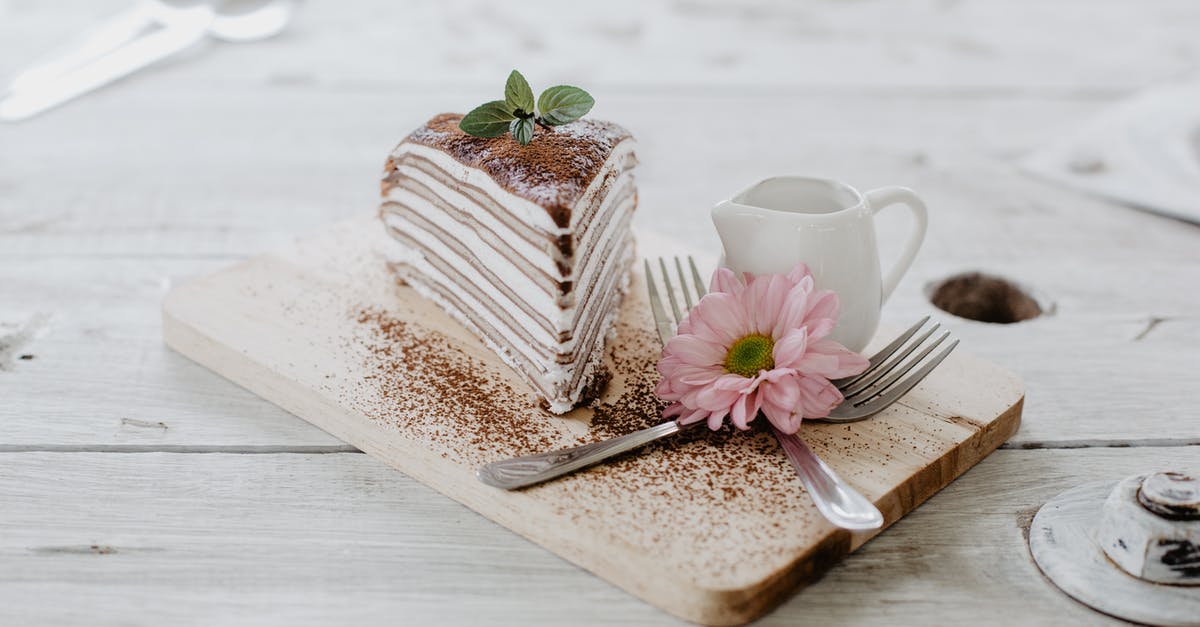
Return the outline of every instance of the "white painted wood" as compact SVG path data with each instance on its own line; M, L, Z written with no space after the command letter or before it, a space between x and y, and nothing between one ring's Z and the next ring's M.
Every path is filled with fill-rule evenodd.
M1041 147L1022 161L1021 166L1032 173L1074 188L1124 201L1142 209L1161 213L1200 225L1200 210L1193 201L1196 188L1200 188L1200 80L1170 83L1142 92L1135 97L1111 107L1074 129L1067 135Z
M0 624L190 624L319 625L350 622L361 625L428 624L451 625L683 625L675 620L373 459L361 454L302 455L17 453L0 455L0 493L6 496L0 515ZM1010 625L1016 616L1027 625L1119 624L1071 600L1041 576L1030 557L1023 537L1038 506L1083 478L1112 480L1153 467L1200 467L1200 447L1167 448L998 451L755 625L928 624Z
M384 0L359 1L351 8L335 2L308 2L286 35L248 50L225 44L132 79L149 86L186 78L212 84L268 83L300 89L315 85L362 90L386 86L434 88L456 85L501 87L495 80L519 64L538 86L569 79L632 90L666 90L679 85L695 90L739 88L769 90L827 88L875 91L926 89L959 92L1109 93L1134 88L1190 70L1200 49L1189 16L1195 8L1186 0L1063 2L966 0L950 3L933 0L803 5L777 0L749 4L722 0L621 0L572 6L570 11L549 0L524 1L520 10L457 0L420 0L398 4ZM47 5L10 2L0 6L0 36L15 52L0 58L0 75L7 74L96 19L127 4L121 0L77 1Z
M478 97L466 89L416 93L395 89L363 93L242 86L223 89L219 94L200 84L158 90L125 89L117 101L93 100L20 125L0 125L0 142L20 149L0 151L0 188L6 195L0 206L0 258L57 256L249 256L285 243L290 235L315 230L375 205L383 155L434 111L461 109ZM999 216L1016 223L1047 217L1062 220L1109 210L1105 203L1084 200L995 165L992 161L1035 147L1045 134L1101 106L1091 100L1003 98L961 99L923 96L857 97L838 94L753 95L740 93L704 98L680 112L670 94L600 94L595 115L621 121L637 135L642 163L637 174L643 197L640 224L649 226L669 218L684 223L680 234L716 242L704 213L714 202L770 172L812 172L843 179L863 188L903 181L934 195L932 228L951 234L956 226L997 210L1004 213L971 228L994 227ZM719 127L698 135L708 120L736 117L749 109L759 116L736 127ZM999 238L988 248L1014 258L1030 242ZM1078 237L1120 232L1118 224L1097 223L1084 229ZM1045 193L1071 200L1071 207L1043 206L1032 201ZM76 173L71 186L59 186L61 167ZM953 217L937 214L940 202L953 200ZM1144 221L1154 237L1172 231ZM96 133L95 119L110 121L105 133ZM979 127L979 116L995 120L994 126ZM787 127L776 128L774 119L789 119Z
M1049 500L1034 517L1030 531L1030 549L1037 565L1048 578L1074 598L1107 614L1139 623L1156 625L1189 626L1200 625L1200 590L1186 586L1162 585L1135 577L1123 571L1106 556L1101 543L1106 539L1105 530L1098 525L1112 513L1105 503L1117 481L1097 481L1075 487Z
M1002 452L871 543L762 624L905 624L934 616L958 623L1070 624L1103 620L1058 593L1031 568L1017 524L1054 493L1107 472L1112 480L1157 464L1197 467L1196 447L1158 448L1200 442L1200 426L1181 409L1200 405L1192 375L1200 364L1200 252L1194 230L1023 178L1006 164L1140 86L1196 70L1200 7L1190 0L1056 2L979 0L843 3L573 3L574 17L533 7L515 21L477 2L306 2L295 31L254 47L219 46L146 73L26 125L0 125L0 327L9 328L42 311L52 314L46 332L21 348L36 356L0 373L0 477L0 547L15 520L29 531L57 528L63 545L111 538L108 515L138 528L131 536L189 556L149 564L86 561L143 555L34 554L22 543L0 558L0 623L171 622L328 624L349 617L371 622L544 624L665 622L663 615L523 542L359 454L315 456L336 469L368 463L372 485L410 485L404 505L378 513L379 490L336 511L357 530L375 512L389 537L411 531L404 549L365 548L344 559L359 537L329 524L274 527L280 502L244 490L250 477L300 475L291 511L338 496L289 464L304 456L20 454L21 450L345 451L339 442L170 352L161 344L157 308L166 284L203 274L374 206L380 155L429 114L494 97L498 77L517 65L536 83L578 82L598 96L596 115L627 123L641 139L641 228L668 229L683 239L716 243L703 214L712 200L770 172L834 175L863 187L901 183L918 188L935 213L926 247L884 314L896 325L930 310L921 292L925 282L976 267L1028 282L1058 303L1055 316L1007 328L947 319L968 349L1020 372L1030 389L1023 427L1011 445L1054 449ZM128 0L0 1L0 77ZM416 593L398 594L386 581L414 582ZM1061 447L1129 446L1142 449L1063 451ZM328 543L320 561L307 554L318 540ZM216 543L201 534L213 527L227 529ZM518 582L533 579L538 595L523 594ZM514 553L493 548L506 540L522 548ZM444 531L473 528L443 543ZM564 28L544 37L546 19Z
M164 339L172 348L640 598L682 618L709 625L740 625L758 617L878 532L852 534L833 527L807 498L792 468L767 431L731 437L701 433L563 478L519 491L503 491L477 482L474 471L485 463L619 436L606 420L617 420L621 433L661 422L641 407L658 376L655 367L661 348L654 333L642 278L635 273L616 324L609 368L613 378L595 404L558 417L544 413L521 379L475 336L411 289L398 287L386 261L388 247L395 246L373 214L330 227L329 232L174 288L163 301ZM868 420L847 424L807 424L802 433L815 452L894 522L1000 445L1017 430L1024 390L1018 377L963 351L955 353L901 401ZM383 335L372 311L407 326L397 335ZM668 245L652 238L640 238L638 250L670 253ZM663 530L691 528L697 534L670 534Z
M187 93L137 101L132 115L117 108L102 112L130 148L113 156L105 136L89 130L89 115L66 112L51 125L0 126L0 144L20 147L19 160L0 150L0 228L0 320L14 324L41 310L54 315L50 331L31 346L59 346L47 359L24 363L0 384L25 389L30 398L19 405L0 405L0 443L15 445L142 446L165 436L118 427L121 416L179 426L166 436L172 446L307 446L332 444L314 431L290 426L284 414L169 357L158 343L156 306L168 283L203 274L374 205L379 156L433 105L425 100L382 95L292 95L279 115L280 100L248 92L208 101L201 121L182 125L174 112L190 106ZM791 171L827 173L866 187L904 182L928 198L933 218L925 247L883 314L895 326L932 311L922 290L924 284L964 270L985 269L1031 284L1057 305L1055 315L1013 326L984 325L943 317L969 348L1023 375L1034 399L1014 446L1200 442L1200 424L1176 419L1177 407L1200 405L1200 387L1178 384L1177 375L1197 368L1200 350L1176 350L1180 345L1200 347L1200 307L1193 286L1200 283L1200 252L1193 229L1086 198L1025 177L970 150L976 143L999 158L1088 108L1078 104L990 102L979 105L933 99L891 99L880 116L880 100L825 97L776 101L759 98L710 100L713 114L753 109L781 116L791 108L809 123L782 134L760 124L719 134L715 144L737 156L724 157L697 144L691 125L669 119L665 97L629 98L614 105L616 119L643 121L640 226L715 246L717 241L706 215L707 203L765 173ZM61 414L64 389L98 399L92 410L69 421L44 418ZM303 135L271 131L270 141L258 141L254 126L266 118L305 128ZM146 401L130 408L112 382L133 380L145 386ZM327 115L339 102L368 113L360 127ZM1007 122L994 135L978 131L978 115ZM53 161L78 174L69 186L59 184ZM214 139L208 129L221 122L230 133ZM310 146L337 147L335 159ZM74 137L71 152L61 150L62 137ZM708 116L702 107L691 115L697 125ZM1118 371L1127 385L1110 385ZM180 152L176 145L206 147Z
M0 262L0 319L15 328L38 315L48 316L39 336L23 343L7 369L0 371L0 450L345 450L350 447L171 352L161 342L161 300L174 280L202 271L212 271L229 262L223 260L111 259L90 261L56 258Z

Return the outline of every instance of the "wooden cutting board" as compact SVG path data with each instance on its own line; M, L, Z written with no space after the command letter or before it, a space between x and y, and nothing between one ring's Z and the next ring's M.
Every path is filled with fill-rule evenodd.
M873 536L834 529L817 512L769 433L695 430L570 477L517 492L502 492L475 481L474 468L493 460L608 438L656 423L657 404L652 395L659 344L647 310L642 279L635 275L608 359L614 376L597 405L558 418L541 411L524 384L478 340L390 275L380 251L390 243L375 220L366 218L338 225L281 253L264 255L174 288L164 302L164 337L172 348L497 522L654 605L685 619L711 625L740 625L763 614ZM900 403L870 420L844 425L805 423L801 433L817 454L880 507L890 525L988 454L1017 431L1024 391L1017 376L959 350ZM666 244L641 238L640 247L662 255Z

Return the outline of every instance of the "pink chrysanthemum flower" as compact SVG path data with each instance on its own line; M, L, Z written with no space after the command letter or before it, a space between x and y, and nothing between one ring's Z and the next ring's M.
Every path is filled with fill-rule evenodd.
M727 415L736 428L745 430L760 410L779 431L795 434L804 418L823 418L844 399L830 380L856 375L867 368L867 359L826 338L835 325L838 307L837 294L827 290L816 291L807 265L800 263L788 274L745 276L744 283L728 268L719 268L713 275L710 289L678 327L677 334L667 343L657 367L662 377L655 390L661 399L674 402L662 414L683 424L706 420L710 429L718 430Z

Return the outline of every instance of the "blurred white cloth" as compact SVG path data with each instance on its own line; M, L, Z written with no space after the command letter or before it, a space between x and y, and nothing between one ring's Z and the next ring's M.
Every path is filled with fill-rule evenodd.
M1020 167L1029 173L1142 209L1200 224L1200 80L1151 88L1102 112L1067 135L1037 150L1019 163Z

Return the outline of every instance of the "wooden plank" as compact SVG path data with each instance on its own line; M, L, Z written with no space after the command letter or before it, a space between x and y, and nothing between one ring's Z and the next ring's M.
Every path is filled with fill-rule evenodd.
M0 623L45 625L154 623L239 624L303 626L350 622L362 625L426 624L555 625L672 625L680 623L367 456L356 454L302 455L22 453L0 455L0 494L6 495L0 515ZM1016 616L1029 625L1119 624L1074 602L1043 579L1030 559L1024 536L1036 508L1056 494L1083 481L1118 478L1156 468L1200 467L1200 446L1167 448L997 452L756 625L833 624L886 625L926 623L1008 625ZM670 529L669 533L694 534L695 529Z
M379 155L428 113L486 99L515 60L534 81L577 81L599 96L597 114L627 123L643 140L641 227L668 225L679 237L712 244L703 211L714 199L768 172L813 172L842 177L860 186L901 183L919 188L937 213L924 253L885 314L898 324L926 310L922 284L959 270L980 267L1030 282L1060 304L1056 317L1006 328L949 320L969 350L999 360L1032 383L1019 446L1152 445L1199 441L1200 429L1178 413L1200 401L1185 375L1197 369L1197 254L1192 231L1015 177L1002 164L1128 90L1187 71L1197 54L1192 0L998 3L988 0L920 1L809 7L771 1L736 7L707 2L607 4L599 20L581 5L583 25L534 7L532 20L498 27L495 13L434 13L437 3L372 3L353 13L333 4L306 3L295 28L278 41L246 47L219 45L156 68L39 120L0 128L0 330L40 310L54 313L48 332L27 345L38 357L0 372L0 449L295 450L334 444L326 436L164 350L157 338L158 281L197 275L373 205ZM362 455L69 455L0 453L0 624L395 623L397 616L424 624L669 624L663 615ZM1029 566L1020 530L1035 506L1070 484L1168 466L1199 466L1194 447L1131 450L1001 451L760 624L905 624L937 619L956 624L1103 624L1104 620L1055 592ZM0 78L128 0L0 3ZM397 63L410 45L422 48L422 63ZM97 547L148 546L162 551L92 551ZM326 484L313 479L318 466L335 476ZM562 34L538 25L553 16Z
M920 187L936 211L926 247L885 311L885 320L899 326L922 315L933 313L965 341L964 348L1007 366L1027 380L1031 397L1024 424L1011 446L1077 446L1200 441L1200 424L1177 419L1178 407L1200 405L1200 387L1178 384L1179 373L1195 371L1200 350L1200 320L1194 284L1200 283L1200 255L1191 232L1153 217L1107 208L1043 187L1035 201L1013 200L1012 213L993 212L971 199L999 197L1003 186L1017 179L975 177L976 184ZM0 372L0 395L11 401L0 404L0 447L231 447L337 446L336 441L163 349L157 307L168 285L223 267L230 260L151 257L75 258L60 256L5 259L0 265L0 322L17 325L39 311L52 315L47 331L28 345L34 360L17 362L11 371ZM977 267L1030 284L1058 305L1055 314L1014 326L976 323L948 316L928 305L922 284ZM140 230L137 239L178 244L203 240L203 232L183 228L178 231ZM641 223L662 228L664 213L661 205L642 206ZM705 219L679 223L679 232L704 233L712 241L711 227ZM643 182L644 203L654 203L655 186ZM264 225L260 238L289 239ZM27 242L54 242L52 237L33 234ZM168 423L168 430L130 425ZM1111 376L1119 372L1125 385L1111 385ZM91 399L84 408L74 401L75 395ZM77 234L60 240L85 242ZM131 389L140 401L128 402Z
M213 88L204 82L171 89L134 88L114 99L102 97L24 124L0 126L0 193L0 259L54 256L156 256L243 257L286 244L291 235L308 232L376 205L384 155L404 136L436 111L463 109L479 97L468 90L441 90L430 93L391 89L370 93L275 90L254 86ZM993 227L1003 219L1024 224L1048 211L1033 212L1030 204L1052 187L995 167L976 172L975 165L1026 151L1049 133L1100 106L1091 101L993 98L964 100L923 97L729 95L702 99L680 112L673 96L661 94L613 94L597 91L596 115L626 124L639 139L642 227L675 220L685 235L715 242L703 212L715 202L769 173L806 172L842 178L863 186L903 183L933 193L944 189L954 204L933 204L933 227L948 230L972 216ZM758 113L741 124L697 133L711 119L736 118L746 110ZM1042 241L1004 240L1000 250L1018 251ZM1105 211L1106 204L1084 201L1079 212ZM963 218L949 222L941 206L950 207ZM983 131L977 123L980 115L996 122ZM61 184L64 171L72 172L70 185ZM1000 232L1030 232L1015 225ZM783 129L770 121L791 119Z
M11 450L346 450L352 448L251 394L233 386L162 345L159 303L172 282L225 265L224 260L114 259L87 262L60 258L0 262L0 324L0 345L6 341L5 329L15 329L37 316L44 316L43 328L14 351L15 359L0 371L0 451Z
M164 338L174 349L639 597L674 614L703 624L734 625L756 618L874 534L851 534L828 525L809 501L794 499L797 478L767 431L739 436L696 432L621 461L526 490L507 492L484 486L474 478L475 468L489 461L602 439L658 423L652 394L659 350L640 277L635 275L618 324L609 368L614 378L595 407L557 417L541 412L526 385L476 338L410 289L396 286L382 251L395 244L369 215L284 250L174 288L164 301ZM877 504L890 524L1007 440L1018 426L1023 389L1017 377L965 353L954 355L901 402L872 419L851 424L809 424L803 431L813 450ZM669 535L662 530L689 527L706 531L697 535ZM640 245L663 253L667 244L643 237ZM763 475L767 477L730 484L724 477Z
M1063 2L964 0L952 3L924 0L895 3L840 3L810 7L779 0L746 4L709 0L683 2L630 0L575 6L568 13L548 0L527 3L518 16L493 8L428 0L399 4L378 0L358 4L352 12L331 4L304 4L286 35L250 46L209 45L203 55L191 54L132 80L160 84L165 92L186 84L270 83L280 88L369 89L379 85L421 86L468 85L491 94L515 62L539 85L574 79L593 86L614 85L629 90L673 90L683 85L701 90L805 88L987 90L1038 90L1050 92L1127 90L1190 71L1200 47L1194 36L1193 5L1186 0ZM0 77L35 59L49 46L79 32L98 17L122 8L122 1L7 4L1 8L0 39L10 50L0 56ZM1131 37L1129 33L1153 33L1154 37Z
M469 94L414 96L233 90L205 96L192 87L175 94L132 94L98 111L64 112L52 122L0 128L16 151L0 150L0 225L0 321L13 324L40 310L55 314L55 323L36 345L63 342L54 361L29 362L0 380L20 402L1 405L0 442L15 446L282 446L327 446L335 443L264 404L161 352L154 315L163 282L201 274L241 256L282 245L298 234L374 205L379 154L441 100L460 102ZM642 133L638 227L652 231L665 229L704 248L718 245L704 210L716 199L768 172L812 172L838 176L862 187L898 183L914 186L928 199L933 215L926 247L884 314L896 326L932 311L922 287L957 272L983 268L1027 283L1058 305L1054 315L1016 326L985 325L944 317L970 350L995 360L1029 380L1032 403L1014 446L1200 442L1200 425L1176 419L1177 407L1200 404L1200 388L1177 384L1178 373L1195 370L1200 341L1195 284L1200 283L1200 255L1192 230L1027 179L994 161L1019 151L1096 105L1071 101L992 99L968 102L932 98L752 97L709 98L679 114L664 96L614 98L600 105ZM720 127L701 145L695 127L747 109L764 115L736 128ZM112 384L137 380L146 400L131 407ZM164 421L180 428L165 435L120 424L124 416L152 424ZM304 127L305 133L264 132L261 120L269 115L283 128ZM798 122L780 131L768 121L792 112ZM96 400L85 409L69 403L71 389ZM328 113L340 106L361 114L356 124ZM203 110L183 121L174 113L198 102ZM884 217L881 239L905 226ZM93 114L112 120L103 133L94 130ZM59 185L62 170L74 171L71 185ZM1113 372L1121 372L1128 385L1110 385ZM229 130L218 141L210 131L220 124ZM111 152L119 135L128 151ZM714 144L733 156L713 155Z

